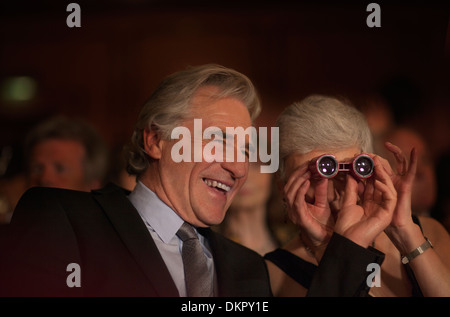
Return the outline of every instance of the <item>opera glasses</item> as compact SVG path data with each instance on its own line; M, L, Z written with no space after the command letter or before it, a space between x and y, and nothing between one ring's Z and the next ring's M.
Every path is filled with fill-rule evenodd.
M372 176L374 171L374 163L371 157L365 154L361 154L355 157L351 162L341 163L338 162L334 155L327 154L319 156L311 161L309 166L313 176L316 176L322 178L332 178L336 176L338 172L347 172L351 173L354 177L362 179L368 178Z

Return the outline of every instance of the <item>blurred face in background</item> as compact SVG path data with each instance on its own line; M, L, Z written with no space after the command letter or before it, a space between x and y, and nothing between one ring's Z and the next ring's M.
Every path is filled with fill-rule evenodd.
M92 183L87 181L84 167L84 163L86 152L83 146L80 142L74 140L56 139L48 139L40 142L35 145L32 150L29 159L29 176L30 186L34 186L53 187L85 191L89 191L94 187Z
M256 163L249 163L249 169L248 178L240 190L236 195L232 203L231 207L237 209L249 209L266 204L269 198L271 193L272 177L273 174L269 173L260 173L260 164Z

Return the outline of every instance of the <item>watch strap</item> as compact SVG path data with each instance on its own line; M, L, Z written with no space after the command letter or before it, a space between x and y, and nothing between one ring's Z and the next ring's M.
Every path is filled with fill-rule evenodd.
M404 256L403 256L401 260L403 264L407 264L408 263L413 259L422 254L428 249L433 247L432 243L430 242L428 238L425 237L426 241L421 245L412 251L408 254Z

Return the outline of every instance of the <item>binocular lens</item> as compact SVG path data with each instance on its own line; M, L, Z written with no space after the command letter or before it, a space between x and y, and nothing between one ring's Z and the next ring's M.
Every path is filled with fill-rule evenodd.
M338 172L350 172L353 176L364 179L372 176L374 169L374 163L371 157L365 154L361 154L353 159L352 162L339 163L334 156L330 154L326 154L318 157L312 161L311 170L315 173L319 174L320 177L327 178L331 178L335 177Z
M371 175L373 171L374 165L374 164L371 158L366 156L360 156L355 160L354 165L354 172L358 174L359 176L363 177L367 177Z
M317 168L320 174L321 174L326 177L333 176L337 171L337 164L336 160L329 156L323 156L317 163Z

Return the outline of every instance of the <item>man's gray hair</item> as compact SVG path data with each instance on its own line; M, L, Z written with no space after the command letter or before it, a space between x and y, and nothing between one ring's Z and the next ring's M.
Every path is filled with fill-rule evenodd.
M305 154L314 150L337 150L354 146L360 148L362 152L372 152L372 135L364 115L347 101L322 95L311 95L300 102L296 102L289 106L281 113L276 122L276 126L279 127L280 153L280 166L279 170L281 178L284 179L285 167L284 161L290 154Z
M218 99L232 97L241 101L248 108L252 121L258 116L261 110L260 101L255 88L248 77L234 70L215 64L208 64L203 66L190 67L185 70L172 74L163 80L152 94L141 110L131 139L131 144L127 150L128 157L127 170L129 174L135 175L139 178L149 165L149 158L145 152L143 141L143 131L147 128L156 130L162 139L170 139L171 133L174 128L180 125L182 121L190 117L191 99L199 88L206 86L218 87L219 93L213 97Z

